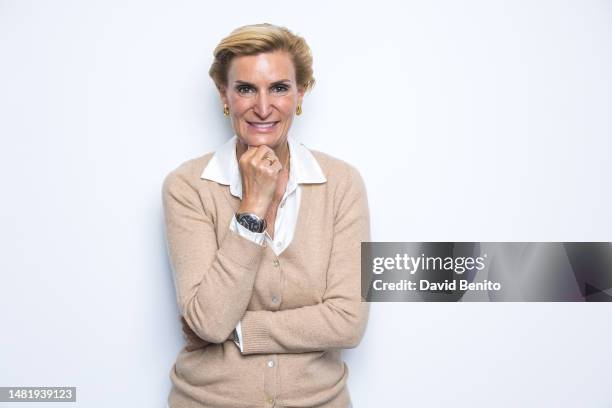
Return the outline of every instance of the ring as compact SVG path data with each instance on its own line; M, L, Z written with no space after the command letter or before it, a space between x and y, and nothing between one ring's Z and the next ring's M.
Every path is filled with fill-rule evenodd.
M264 159L268 160L270 165L272 165L274 163L274 159L270 157L266 154L265 154L262 159Z

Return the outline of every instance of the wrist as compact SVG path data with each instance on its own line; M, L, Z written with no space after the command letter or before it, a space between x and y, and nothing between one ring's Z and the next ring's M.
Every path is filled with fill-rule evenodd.
M260 218L264 218L267 212L268 206L262 203L254 203L243 201L239 208L238 207L237 213L249 213L257 215Z

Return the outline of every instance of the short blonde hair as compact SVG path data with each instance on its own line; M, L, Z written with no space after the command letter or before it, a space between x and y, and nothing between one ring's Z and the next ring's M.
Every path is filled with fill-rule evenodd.
M209 70L209 74L219 90L222 86L227 87L228 72L231 61L234 57L252 55L280 50L287 51L290 55L295 68L297 85L303 87L306 91L311 90L315 83L312 66L313 60L309 46L303 38L294 34L286 28L266 23L248 25L240 27L234 30L220 42L213 52L214 60Z

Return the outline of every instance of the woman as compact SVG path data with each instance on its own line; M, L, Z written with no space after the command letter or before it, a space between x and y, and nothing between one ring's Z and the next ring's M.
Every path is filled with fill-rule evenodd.
M258 24L237 28L216 47L210 74L219 92L225 116L229 116L235 135L214 152L186 161L167 175L163 184L163 200L168 248L186 343L170 373L172 384L168 402L170 408L231 407L352 407L346 383L349 372L341 357L341 349L357 347L362 337L368 320L369 304L362 301L360 290L360 242L369 240L369 214L364 182L354 167L329 155L308 149L288 135L295 114L300 115L303 96L314 84L310 50L304 39L284 28L268 24Z

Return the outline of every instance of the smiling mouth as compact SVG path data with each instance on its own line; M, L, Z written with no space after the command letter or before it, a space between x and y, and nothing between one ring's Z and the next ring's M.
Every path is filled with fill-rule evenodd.
M251 122L247 121L248 124L253 127L259 129L267 129L271 128L279 122L280 121L266 122Z

